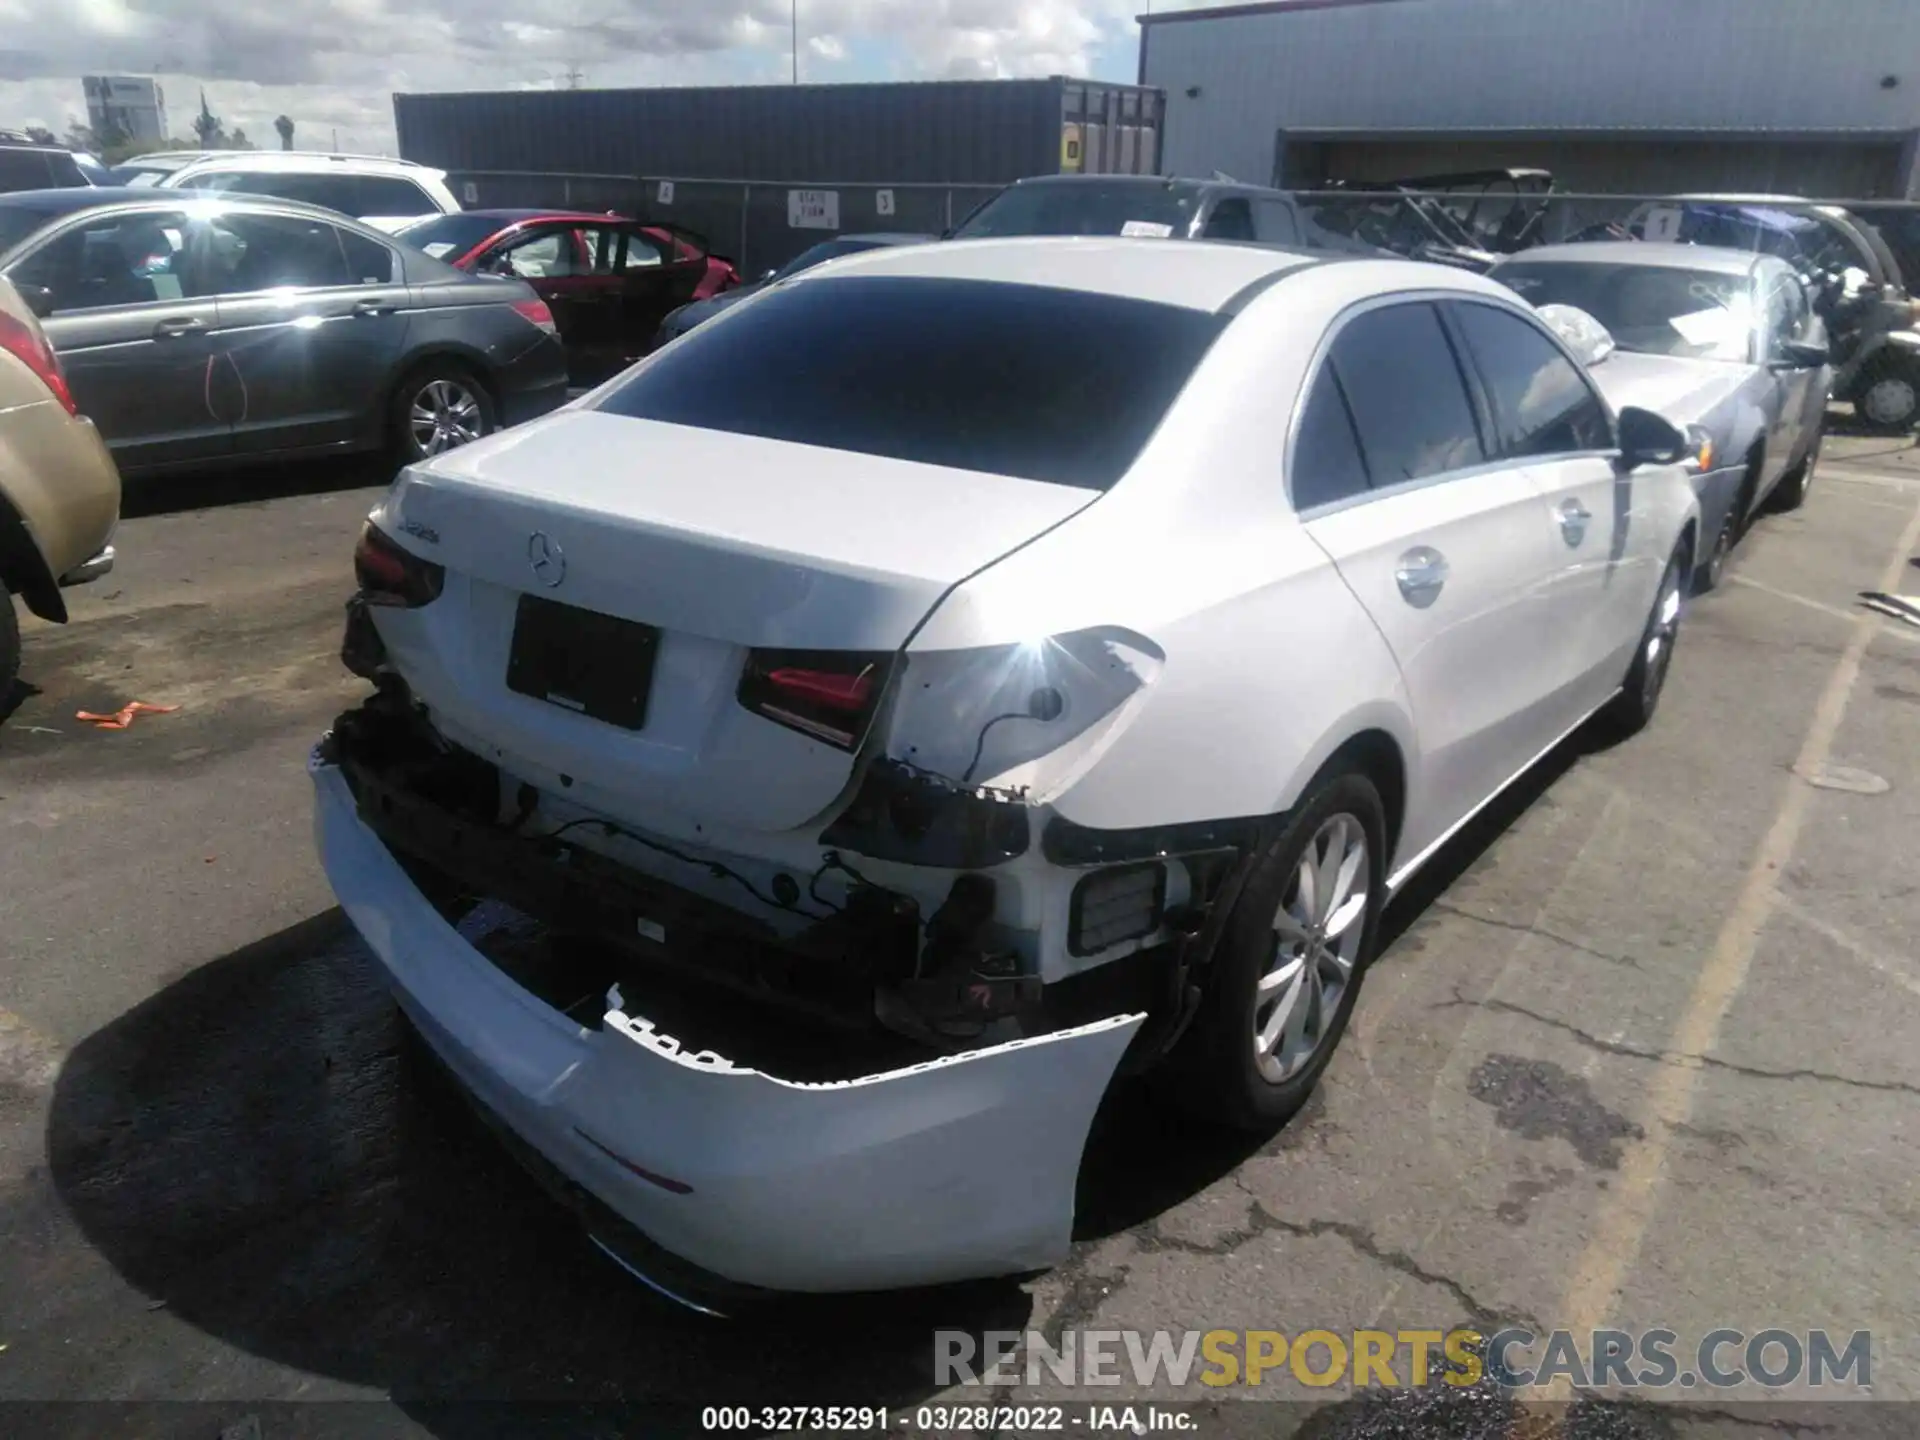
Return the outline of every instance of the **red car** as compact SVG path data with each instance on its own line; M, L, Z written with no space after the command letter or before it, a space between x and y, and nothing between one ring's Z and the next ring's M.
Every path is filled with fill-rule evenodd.
M708 253L697 237L673 227L636 221L616 214L491 208L425 217L397 231L397 239L462 270L511 276L530 284L550 308L568 353L570 379L589 384L610 376L650 350L663 316L687 302L715 296L740 284L733 262Z

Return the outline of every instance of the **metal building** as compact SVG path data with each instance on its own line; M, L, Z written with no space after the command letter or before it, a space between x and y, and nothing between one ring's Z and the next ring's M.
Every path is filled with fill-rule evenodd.
M1026 175L1071 170L1155 173L1162 97L1147 89L1054 77L1034 80L498 92L394 95L395 122L402 156L458 174L492 172L589 174L817 184L1003 184Z
M1169 173L1227 173L1293 186L1504 166L1546 167L1569 189L1600 191L1746 190L1828 196L1920 197L1920 0L1371 0L1272 0L1142 16L1140 80L1167 92L1164 166Z

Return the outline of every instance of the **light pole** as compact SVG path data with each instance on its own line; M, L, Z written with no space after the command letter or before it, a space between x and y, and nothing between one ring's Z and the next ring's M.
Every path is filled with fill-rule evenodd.
M791 59L791 83L798 85L798 0L792 0L791 15L790 55Z

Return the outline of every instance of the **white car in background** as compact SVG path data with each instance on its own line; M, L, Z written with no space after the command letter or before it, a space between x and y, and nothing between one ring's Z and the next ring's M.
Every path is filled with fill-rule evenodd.
M1678 430L1644 410L1613 414L1556 337L1504 286L1432 265L1111 238L992 240L876 250L768 288L555 415L402 472L363 532L345 659L380 688L314 751L318 843L329 878L423 1037L540 1172L562 1176L599 1245L653 1285L713 1309L742 1288L857 1290L1025 1271L1065 1255L1087 1127L1117 1067L1169 1063L1185 1097L1218 1122L1271 1128L1303 1103L1347 1024L1387 898L1491 797L1593 715L1634 731L1660 699L1699 525Z
M445 172L400 159L321 152L277 151L166 152L140 157L116 171L128 185L238 192L299 201L331 209L388 232L426 216L459 212L461 205L445 183Z

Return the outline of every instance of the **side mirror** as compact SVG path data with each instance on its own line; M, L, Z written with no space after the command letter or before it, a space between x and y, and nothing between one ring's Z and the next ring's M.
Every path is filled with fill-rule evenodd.
M1774 368L1783 369L1812 369L1824 366L1830 362L1831 354L1829 347L1825 344L1793 341L1783 341L1778 345L1773 361Z
M28 283L18 283L15 288L31 312L37 319L47 319L55 312L55 293L47 286Z
M1618 424L1622 468L1629 470L1646 465L1669 465L1678 463L1693 451L1686 436L1680 429L1658 414L1640 407L1628 406L1619 411Z

